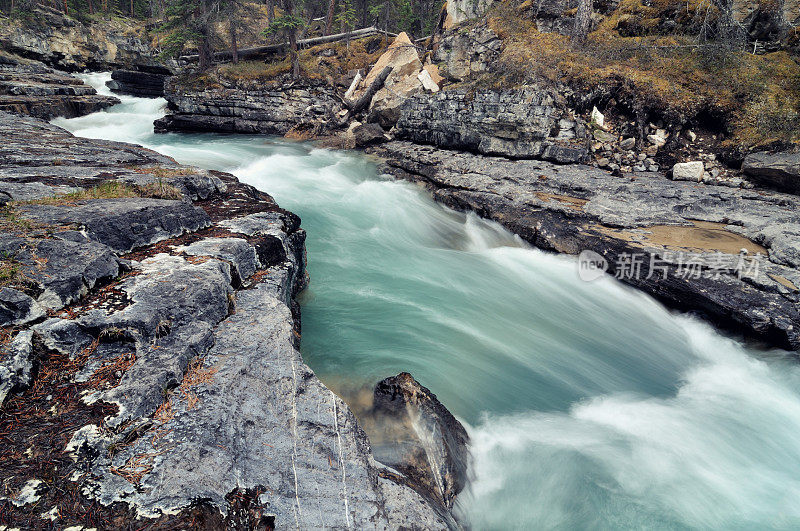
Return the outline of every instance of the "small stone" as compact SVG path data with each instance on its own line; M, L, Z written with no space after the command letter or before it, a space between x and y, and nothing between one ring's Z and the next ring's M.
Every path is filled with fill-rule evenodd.
M601 168L603 168L608 167L610 162L608 158L602 158L597 161L597 166Z
M666 142L665 138L657 134L652 134L647 136L648 141L653 145L659 147L663 146Z
M644 161L647 157L646 153L639 153L637 156L637 160L640 161Z
M605 126L604 115L594 106L590 118L590 122L598 127L602 128Z
M693 162L678 163L673 166L672 175L673 180L682 180L699 181L703 178L704 168L702 161L691 161Z
M593 132L594 138L599 142L603 143L612 142L616 141L616 136L603 130L598 129Z
M620 149L625 150L630 150L634 148L636 144L636 140L632 137L629 137L622 140L619 145Z
M687 139L691 142L695 142L697 138L697 136L693 131L689 130L686 133L686 135Z

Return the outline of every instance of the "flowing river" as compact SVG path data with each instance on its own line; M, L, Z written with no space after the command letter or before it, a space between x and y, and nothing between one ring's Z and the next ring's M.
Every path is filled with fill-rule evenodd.
M139 143L191 165L227 171L274 196L280 205L299 214L308 233L310 287L302 296L302 355L324 382L350 400L384 377L408 370L466 424L472 438L473 482L459 500L461 518L474 529L681 529L686 528L751 529L800 527L800 365L784 351L756 351L693 318L668 311L656 301L609 278L589 283L579 280L574 260L532 249L500 226L438 206L419 187L380 176L374 164L358 153L332 151L264 136L153 135L152 121L164 114L164 101L121 96L123 103L102 113L54 122L81 136ZM83 77L103 94L109 74L90 74Z

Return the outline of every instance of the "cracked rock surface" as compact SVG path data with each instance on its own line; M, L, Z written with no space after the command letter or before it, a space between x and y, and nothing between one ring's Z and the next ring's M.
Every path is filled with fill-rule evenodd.
M294 298L307 284L304 232L296 215L279 208L270 197L226 174L177 165L172 159L135 145L77 138L43 121L0 113L0 189L8 198L0 222L0 264L6 274L0 293L2 328L0 355L0 522L22 528L85 526L177 528L298 528L443 529L457 525L448 513L410 487L406 477L374 461L368 440L347 405L322 384L301 359L299 310Z
M739 334L754 336L782 348L800 350L800 200L797 196L761 189L746 190L696 183L670 181L661 173L643 172L617 176L585 165L558 165L542 161L518 161L438 149L397 140L369 150L387 161L386 170L396 176L422 183L432 191L434 198L452 207L472 211L499 222L535 246L553 251L575 255L587 250L597 253L606 261L608 272L679 309L697 312ZM634 270L629 262L635 255L639 257Z

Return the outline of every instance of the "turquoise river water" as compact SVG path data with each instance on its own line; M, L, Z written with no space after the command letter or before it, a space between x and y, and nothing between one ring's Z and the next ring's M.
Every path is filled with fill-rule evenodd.
M472 439L473 481L459 501L460 517L473 529L781 529L800 528L800 366L783 351L755 351L692 317L671 312L652 299L609 278L589 283L579 280L574 260L534 250L497 225L438 206L418 187L381 176L370 161L358 153L332 151L263 136L153 135L152 121L164 114L164 101L122 97L123 104L82 118L54 121L78 135L139 143L188 164L227 171L274 196L280 205L299 214L306 230L311 286L302 296L302 356L322 380L344 396L403 370L410 372L466 424ZM104 94L108 74L89 74L84 78Z

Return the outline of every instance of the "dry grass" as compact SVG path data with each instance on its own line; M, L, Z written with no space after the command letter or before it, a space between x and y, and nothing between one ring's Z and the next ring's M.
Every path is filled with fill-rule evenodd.
M538 32L533 21L520 15L512 0L496 4L489 21L490 27L504 39L504 49L495 67L499 75L487 76L478 82L501 88L543 80L566 83L580 91L588 92L602 86L620 101L633 102L669 118L685 121L704 113L728 119L722 126L732 135L728 140L746 146L754 146L774 141L800 142L800 66L797 59L782 51L758 56L713 45L698 47L695 39L685 35L652 35L665 13L679 5L682 13L693 17L706 0L695 0L676 4L676 0L657 0L647 7L638 0L623 0L621 6L601 23L584 48L576 48L563 35ZM640 37L622 37L619 32L620 21L632 16L639 17L637 23L650 28Z
M78 201L101 199L130 198L140 198L181 199L183 194L175 187L165 183L160 179L141 186L131 185L118 181L108 181L90 188L86 188L76 192L44 198L21 202L23 204L75 206Z
M214 376L217 372L217 368L213 368L204 369L203 366L205 359L201 357L196 357L190 362L179 389L181 398L186 399L186 409L191 410L195 408L199 402L199 399L192 389L196 386L213 381Z
M189 167L175 167L155 166L149 167L131 166L127 168L136 173L143 174L149 174L161 179L168 179L180 176L192 175L197 173L197 170Z

